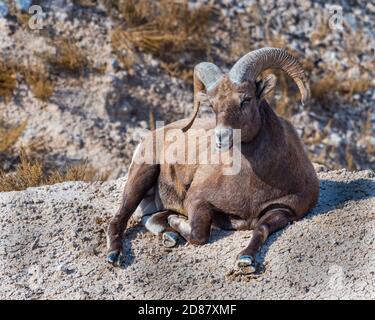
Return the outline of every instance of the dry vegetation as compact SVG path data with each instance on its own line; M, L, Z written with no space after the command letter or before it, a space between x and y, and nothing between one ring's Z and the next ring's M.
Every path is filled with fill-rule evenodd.
M94 168L86 162L77 165L69 166L61 171L49 163L48 165L43 159L46 153L46 147L42 139L36 139L25 147L16 148L15 146L26 127L26 121L19 125L11 126L0 119L0 192L5 192L17 190L23 190L29 187L59 183L66 181L103 181L108 179L108 173L101 174ZM8 159L16 159L16 165L9 170L4 170L2 162Z
M248 28L244 27L240 24L238 28L239 33L231 43L230 52L230 57L234 60L245 53L263 46L268 46L286 49L299 59L304 69L310 77L312 99L318 102L328 109L335 103L343 101L352 102L353 94L367 92L372 86L372 79L370 74L375 67L375 61L369 63L367 67L360 70L360 75L355 77L348 75L342 76L347 71L343 70L337 70L336 66L330 65L324 66L325 70L320 76L311 77L317 69L313 61L306 57L300 56L280 34L274 34L272 31L272 15L267 16L264 22L261 17L265 15L258 3L254 3L248 13L251 17L251 20L258 25L264 25L264 42L250 43L249 40L255 36L250 33ZM295 108L300 102L300 97L297 89L293 82L285 73L273 69L278 79L279 94L276 100L273 98L272 104L274 104L277 112L282 116L289 117L294 114ZM360 65L356 59L363 49L368 47L364 34L361 29L354 33L347 24L343 24L345 28L343 45L345 49L344 53L349 62L348 69ZM311 43L315 46L319 45L332 31L329 27L328 22L322 18L315 29L311 34L310 39ZM340 71L341 77L339 77L337 71Z
M136 59L138 50L153 55L162 61L161 66L170 74L186 79L190 79L192 66L201 59L208 57L209 53L208 33L210 23L215 13L211 6L203 5L195 9L189 9L188 1L175 1L161 0L157 1L143 0L138 1L128 0L119 0L115 1L106 1L108 12L120 14L123 19L119 21L119 26L112 32L112 46L119 59L128 70Z
M9 102L13 96L17 85L17 75L22 75L27 84L35 97L43 101L47 101L52 96L54 89L54 84L50 77L48 70L42 63L20 65L11 60L7 61L0 61L0 98L3 98L5 102Z
M50 78L49 72L43 64L39 63L37 64L30 64L21 68L21 72L30 89L33 93L35 97L43 101L47 101L53 94L54 90L54 82Z
M21 75L36 98L46 102L53 94L55 85L51 75L51 69L59 72L64 71L74 75L82 75L85 70L95 71L102 73L103 69L93 69L91 64L87 57L86 53L73 42L64 38L60 38L52 41L52 45L56 48L56 53L46 52L40 54L34 62L29 62L22 64L18 64L11 59L7 60L0 60L0 98L7 102L11 100L14 95L14 91L17 86L17 75Z
M81 6L79 7L90 8L95 7L97 5L96 0L73 0L73 3L76 5Z
M111 34L112 48L121 65L132 74L134 65L142 59L140 52L151 54L160 61L160 65L168 74L192 82L193 65L203 60L210 60L210 26L217 14L211 6L202 5L194 9L189 8L187 0L103 0L105 5L115 24ZM314 61L300 56L283 37L272 33L272 17L262 20L264 14L255 2L250 18L258 25L264 25L264 39L253 44L248 40L254 37L246 26L241 26L241 19L238 19L239 26L238 31L230 41L229 56L232 62L248 51L264 46L278 47L286 49L298 58L310 76L311 90L314 103L328 109L341 101L352 102L353 94L368 91L372 86L371 74L375 66L375 62L360 67L360 76L346 75L345 70L337 70L331 65L325 65L318 75ZM0 191L19 190L32 186L61 182L67 180L101 180L107 178L100 175L86 163L60 171L44 163L43 155L47 154L41 141L34 141L24 148L16 149L15 144L26 127L26 123L11 127L0 120ZM104 68L94 69L85 51L69 38L51 37L50 44L55 48L54 52L45 52L37 57L36 62L19 65L10 60L0 60L0 100L8 102L13 98L18 81L25 81L36 98L46 102L53 94L55 85L53 79L64 74L82 76L87 71L104 72ZM287 117L292 116L300 102L299 92L291 79L283 72L273 70L278 78L278 94L270 98L278 114ZM345 55L349 62L348 69L359 65L355 59L367 45L360 31L355 34L347 27L344 39ZM314 161L321 163L332 153L337 153L333 146L325 145L323 141L331 130L332 122L330 120L322 132L316 132L315 136L303 137L307 145L323 144L320 155L312 155ZM318 46L331 31L326 22L322 20L310 37L311 44ZM356 169L353 146L346 145L344 157L348 168ZM11 172L1 171L2 162L10 153L17 161ZM25 25L27 15L20 13L11 5L11 13L21 25ZM74 4L88 8L98 5L96 0L74 0ZM368 137L374 136L369 119L363 127L363 136ZM150 108L150 128L154 123L154 111ZM369 142L368 153L375 153L374 147Z
M0 98L4 99L6 103L7 102L12 98L14 90L15 90L17 84L16 75L16 70L14 66L7 61L4 61L0 59Z
M365 92L371 88L372 84L371 80L367 72L362 73L361 78L349 78L345 80L339 79L334 72L327 72L321 79L313 83L311 88L312 96L314 99L324 104L327 104L333 100L337 99L337 95L344 98L345 100L350 101L355 93Z
M69 167L69 168L64 171L56 169L47 171L42 161L34 159L27 154L24 149L21 149L19 155L20 162L16 167L15 171L9 172L7 173L0 170L0 192L16 191L23 190L30 187L60 183L67 181L102 181L107 179L108 175L106 174L98 174L97 170L90 166L86 163Z
M237 28L238 32L230 43L229 57L233 61L245 53L263 46L277 47L286 49L299 59L310 80L312 99L305 108L313 111L320 108L333 112L340 106L348 104L355 104L352 96L366 92L373 88L372 75L375 65L375 59L359 62L359 56L363 54L364 48L369 48L368 39L363 31L359 29L354 32L349 25L344 22L345 30L342 34L343 40L341 44L343 50L339 54L349 63L344 67L325 61L318 66L312 58L300 56L299 52L294 51L289 42L285 40L282 34L274 34L272 24L273 16L268 14L265 21L261 20L264 15L262 8L255 2L246 14L251 16L251 20L258 26L263 26L264 39L253 43L248 40L258 36L252 33L251 29L241 25L241 18ZM356 163L359 150L355 143L346 143L339 147L326 144L325 139L331 134L332 121L328 121L325 128L311 136L304 134L303 139L307 145L321 146L320 153L313 152L309 154L313 161L327 165L333 170L344 166L352 170L359 168ZM299 109L300 101L300 96L296 86L286 74L277 70L272 70L277 76L278 82L276 94L269 96L271 104L275 106L276 112L289 119ZM319 47L321 43L326 43L326 37L333 33L323 15L317 26L311 34L310 41L314 46ZM374 154L374 147L370 140L373 135L370 114L360 134L361 143L366 145L365 150L366 154ZM264 74L270 73L269 69ZM359 71L353 73L355 69Z
M47 52L43 53L41 57L46 63L52 67L57 71L63 71L68 72L74 74L78 74L82 75L84 71L90 68L91 64L87 57L87 54L75 43L72 40L64 38L58 38L51 41L51 45L55 48L55 53Z
M27 124L28 123L24 122L19 125L15 126L11 126L5 123L4 120L0 119L0 153L4 153L8 151L11 147L13 147L25 129Z
M250 6L248 13L245 14L250 16L252 21L258 25L263 26L264 36L264 40L257 42L251 42L250 39L254 38L254 34L250 33L250 29L240 23L242 19L239 19L238 33L230 43L229 56L233 62L235 61L244 54L250 51L255 50L263 46L282 48L287 50L301 61L304 68L308 73L311 71L313 65L311 61L304 59L295 50L291 49L287 41L277 33L277 35L273 34L271 24L272 20L272 16L268 16L265 20L261 19L264 14L258 3L255 3ZM279 70L265 70L260 77L264 77L271 73L276 74L278 83L277 88L277 95L269 94L268 98L275 107L276 111L278 114L287 118L293 115L294 111L300 100L298 89L291 79L283 72Z

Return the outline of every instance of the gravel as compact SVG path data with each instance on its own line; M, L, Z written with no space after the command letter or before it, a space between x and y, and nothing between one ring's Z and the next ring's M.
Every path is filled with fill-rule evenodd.
M234 268L235 255L250 241L251 231L229 232L214 230L209 244L197 247L183 243L172 249L167 249L162 246L159 239L149 233L133 219L126 233L125 248L127 261L124 269L113 268L105 262L105 231L109 221L119 205L124 179L101 183L68 182L56 185L34 188L19 192L0 193L0 299L221 299L375 299L375 173L369 170L354 172L343 170L329 171L317 166L321 183L321 197L318 205L308 216L271 236L263 247L258 258L259 264L257 274L250 276L239 275Z
M140 52L131 71L123 68L112 47L111 38L116 22L107 15L99 0L96 8L80 7L71 0L45 0L40 2L46 14L43 31L31 30L8 13L6 1L0 1L0 55L22 62L40 62L41 53L53 50L50 43L52 36L69 38L85 51L94 68L106 66L104 72L92 72L79 79L63 72L49 74L55 82L55 91L48 103L36 99L22 78L18 76L14 99L7 103L0 99L0 112L5 121L19 123L27 120L28 125L18 144L26 145L36 138L42 137L50 149L47 158L62 167L87 159L90 164L110 173L110 178L119 178L124 174L137 144L136 130L148 127L150 110L154 111L156 120L169 122L181 119L191 114L193 93L191 84L167 74L156 57ZM286 48L302 61L309 61L312 66L308 71L311 84L316 83L332 72L340 82L365 78L372 79L373 85L368 90L353 94L353 99L340 93L332 93L332 100L323 103L317 99L312 100L304 109L297 102L293 104L290 119L306 142L309 154L314 160L334 169L345 167L352 169L375 169L374 113L375 85L375 74L374 5L367 1L340 1L343 11L343 21L349 25L344 31L326 30L329 16L327 1L294 0L226 1L196 0L190 2L192 7L205 3L213 4L219 14L210 28L211 36L207 40L211 48L210 60L227 71L243 54L251 50L271 45ZM268 97L272 106L279 100L281 82L280 78L275 95ZM292 96L297 94L295 85L291 85L288 92ZM328 1L332 4L338 1Z

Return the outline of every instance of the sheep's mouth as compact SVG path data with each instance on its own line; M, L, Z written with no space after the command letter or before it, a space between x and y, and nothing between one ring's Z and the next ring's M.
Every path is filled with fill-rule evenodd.
M216 150L220 151L221 152L229 150L232 146L233 142L233 129L231 128L219 126L215 128L215 144Z

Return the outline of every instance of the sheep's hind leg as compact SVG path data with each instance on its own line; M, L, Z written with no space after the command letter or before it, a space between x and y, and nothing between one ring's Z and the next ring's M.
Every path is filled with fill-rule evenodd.
M150 232L154 234L162 237L162 242L165 247L174 247L177 243L179 237L177 233L173 231L168 222L168 217L175 214L174 212L167 210L158 212L151 215L147 215L142 218L142 222L146 229Z
M211 212L210 208L206 205L201 203L192 204L188 210L188 219L177 215L172 215L168 217L168 221L170 226L175 230L184 238L190 243L196 245L202 245L208 243L210 235L212 221L211 216Z
M291 210L286 209L273 209L265 213L261 219L260 219L255 227L251 241L247 248L240 253L237 259L237 266L243 274L247 274L252 273L256 271L256 256L257 252L268 237L270 235L274 232L283 228L290 222L293 220Z

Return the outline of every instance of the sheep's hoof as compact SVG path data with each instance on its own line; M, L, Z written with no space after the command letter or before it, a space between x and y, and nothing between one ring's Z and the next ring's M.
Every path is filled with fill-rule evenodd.
M240 270L242 274L250 274L255 272L256 271L256 267L254 259L250 256L246 255L241 255L237 260L237 266Z
M174 247L177 243L178 238L178 234L174 232L168 231L170 232L164 232L162 236L162 242L165 247L169 248Z
M114 266L122 267L124 264L125 259L123 254L122 252L118 250L113 250L115 251L110 251L107 255L107 262L113 265Z

